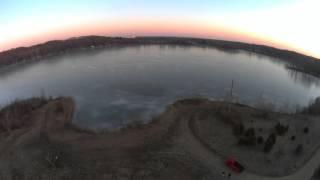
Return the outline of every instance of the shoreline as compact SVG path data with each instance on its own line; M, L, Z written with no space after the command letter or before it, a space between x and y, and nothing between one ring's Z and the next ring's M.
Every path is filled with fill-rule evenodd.
M0 53L0 67L3 67L14 64L18 64L22 62L36 61L45 58L54 56L75 50L92 49L103 49L111 47L120 47L144 45L169 45L188 46L209 47L228 52L229 51L245 51L250 53L254 53L259 55L263 55L283 61L290 64L305 73L313 75L320 76L320 60L314 57L308 56L292 51L284 50L262 45L251 44L239 42L226 41L222 40L176 37L141 37L129 38L115 37L93 36L83 36L85 37L72 38L64 40L56 40L28 47L22 47L1 52Z
M75 104L72 98L59 98L53 99L37 98L20 101L1 109L0 114L0 161L0 179L7 179L11 173L7 168L20 164L16 170L23 174L27 171L35 172L30 177L35 178L41 175L47 176L54 172L62 177L90 179L89 177L100 179L104 177L146 177L146 179L166 179L170 177L192 179L199 176L210 179L225 179L221 175L222 171L230 173L238 179L253 179L259 177L270 179L276 179L284 176L294 179L296 172L304 168L318 151L320 144L314 145L316 139L320 137L315 128L320 125L317 121L317 116L305 114L296 114L292 115L268 112L242 105L196 98L180 100L167 107L166 111L147 124L132 124L118 131L101 133L76 127L71 122ZM246 168L243 174L234 174L222 163L231 155L235 156ZM270 152L263 152L264 143L259 144L256 137L262 136L266 139L270 133L276 133L277 140ZM246 131L253 128L255 132L254 144L239 145L240 139L247 137ZM282 135L274 128L279 122L283 125L289 125L289 130ZM235 127L241 122L244 126L243 134L234 134ZM303 143L303 150L299 155L294 153L296 144ZM46 156L51 153L59 159L46 161ZM30 163L31 159L39 164L35 167L22 165ZM308 127L308 133L303 132L302 127ZM79 168L88 175L79 174ZM294 141L290 140L293 133L296 137ZM32 158L19 159L21 155ZM296 164L297 168L291 168L292 162ZM278 151L283 151L283 155L279 156ZM135 169L139 168L139 174ZM104 175L106 170L108 175ZM155 168L159 166L164 168Z

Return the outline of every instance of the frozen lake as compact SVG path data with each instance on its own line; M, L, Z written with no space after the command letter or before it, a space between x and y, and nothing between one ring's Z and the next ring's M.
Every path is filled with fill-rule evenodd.
M4 105L16 99L22 99L43 94L50 96L71 96L75 98L77 107L74 119L74 123L83 127L94 128L118 128L130 121L139 120L147 121L164 110L165 106L180 98L200 96L215 99L224 99L230 91L232 79L234 82L234 97L240 102L251 105L272 104L278 110L293 111L296 107L308 105L309 101L320 95L320 84L318 79L308 75L291 71L285 68L286 63L268 57L242 52L225 52L210 48L171 46L160 46L140 46L121 48L114 48L86 51L61 55L53 58L48 58L40 61L8 67L0 70L0 104Z

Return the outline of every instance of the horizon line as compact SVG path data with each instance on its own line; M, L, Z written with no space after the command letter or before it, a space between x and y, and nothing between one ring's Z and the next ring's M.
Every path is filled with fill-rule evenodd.
M92 35L72 36L71 36L67 38L60 38L44 41L26 46L19 46L11 48L10 48L0 51L0 54L14 50L22 48L31 48L36 46L43 45L50 42L57 41L64 41L68 40L75 39L90 37L96 37L117 38L125 38L129 39L144 38L175 38L194 39L209 40L220 41L238 43L246 44L250 45L263 46L283 51L286 51L299 54L318 60L320 60L320 58L316 57L312 55L301 52L287 48L276 47L274 46L261 43L255 43L243 41L231 40L215 38L207 38L196 36L188 36L168 35L136 35L134 36L130 35L124 36L126 35L119 36L113 35L115 36L96 35L92 34Z

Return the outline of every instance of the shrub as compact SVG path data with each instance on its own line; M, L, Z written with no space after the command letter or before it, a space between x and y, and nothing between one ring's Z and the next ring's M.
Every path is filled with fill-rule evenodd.
M63 113L64 112L64 108L62 103L58 103L56 108L55 111L57 113Z
M272 133L273 134L270 134L265 143L264 150L265 153L269 153L272 149L274 145L276 142L276 134Z
M245 136L248 137L255 137L255 132L254 128L249 128L249 129L245 131Z
M281 136L285 135L288 131L289 127L288 125L286 126L280 124L280 123L277 123L276 127L275 125L275 129L278 135Z
M302 113L305 114L316 115L320 115L320 97L318 97L318 99L317 97L313 103L312 103L307 107L303 109Z
M241 123L237 123L239 124L234 125L233 130L234 135L237 136L242 135L244 133L245 129L244 125Z
M256 138L254 137L241 137L240 139L239 137L238 145L249 146L257 145L256 144Z
M244 136L240 137L238 143L240 145L251 146L256 145L257 139L255 135L255 130L252 128L250 128L244 132Z
M303 146L304 145L301 144L297 145L297 146L294 151L294 153L297 155L299 155L303 152L304 148L303 150Z
M264 138L261 136L259 136L257 140L258 144L263 144L264 142Z
M306 135L309 131L309 128L307 127L305 127L303 131Z
M296 139L296 136L293 135L293 137L292 135L290 139L293 141Z

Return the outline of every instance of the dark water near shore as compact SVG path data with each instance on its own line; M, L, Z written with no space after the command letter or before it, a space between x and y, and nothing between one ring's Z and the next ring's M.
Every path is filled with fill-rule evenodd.
M258 106L273 106L276 110L293 111L298 107L305 106L314 98L320 95L320 81L314 77L301 73L286 69L285 64L280 61L266 57L242 52L234 53L224 52L209 48L169 46L140 46L138 47L116 48L111 49L87 51L63 55L41 61L18 65L0 70L0 104L4 105L14 100L44 94L48 96L71 96L75 98L77 105L77 110L74 121L78 125L91 128L109 128L120 127L128 122L135 120L141 120L146 121L164 110L165 106L180 98L200 96L216 99L224 99L230 91L231 83L234 79L234 98L243 103Z

